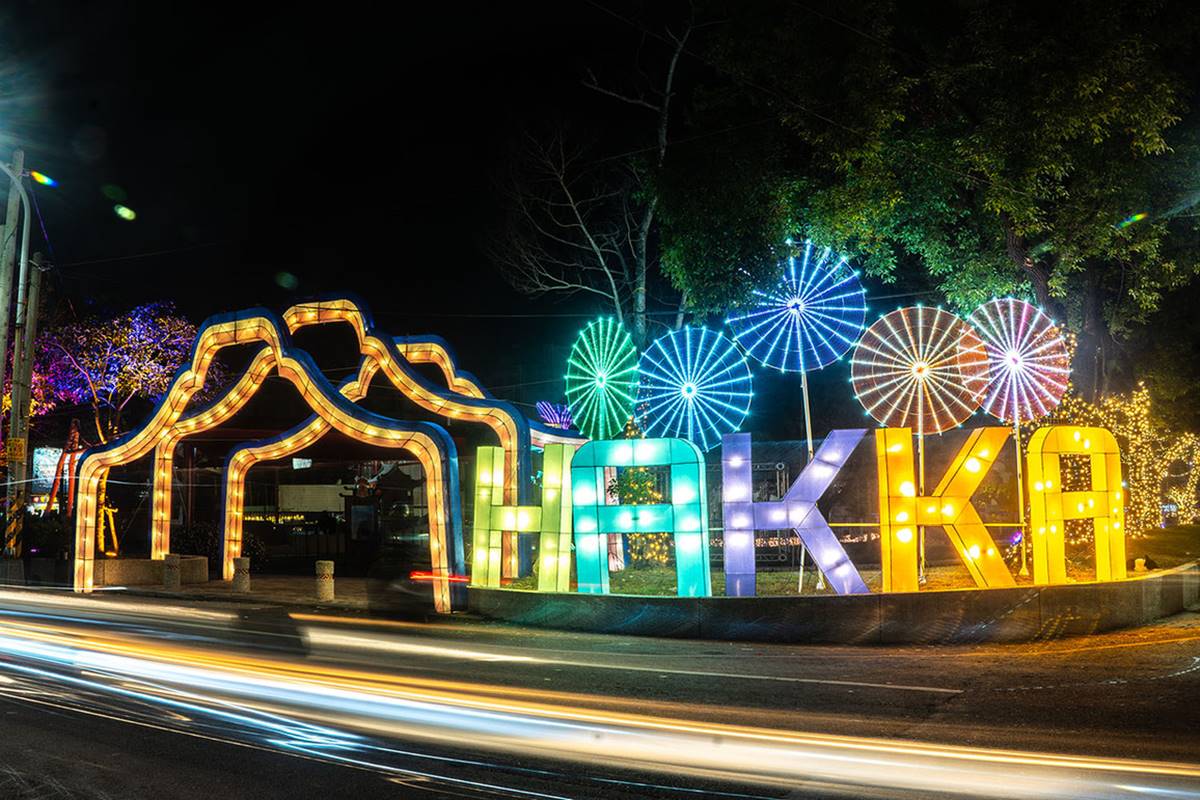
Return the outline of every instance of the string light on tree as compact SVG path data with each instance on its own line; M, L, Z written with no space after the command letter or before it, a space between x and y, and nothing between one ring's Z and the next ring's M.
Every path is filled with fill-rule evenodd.
M579 335L569 356L565 379L568 404L574 421L581 432L593 439L611 439L621 431L632 412L638 379L636 351L629 335L621 325L609 317L591 322Z
M665 335L654 341L642 356L638 366L641 376L639 399L643 428L651 437L679 437L688 439L706 451L720 443L723 434L737 431L746 417L752 397L751 374L746 360L728 338L706 328L687 327Z

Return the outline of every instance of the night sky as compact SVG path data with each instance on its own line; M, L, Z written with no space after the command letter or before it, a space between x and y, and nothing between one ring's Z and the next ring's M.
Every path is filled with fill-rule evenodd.
M6 109L1 130L28 152L27 165L58 178L58 188L36 187L56 272L46 313L53 318L168 298L196 322L211 314L259 304L278 310L313 294L349 289L366 297L385 329L396 334L434 332L452 341L463 360L496 394L525 403L560 397L563 363L574 334L598 309L586 300L529 299L512 290L482 255L484 238L497 217L493 182L514 137L558 116L584 119L617 146L635 111L601 99L580 85L587 68L626 67L639 38L619 21L588 3L396 5L391 15L350 4L264 14L252 6L40 2L20 4L3 19ZM756 403L747 427L761 435L801 436L799 381L758 375ZM814 378L817 430L863 421L841 364ZM118 198L139 215L132 223L117 218L111 207Z

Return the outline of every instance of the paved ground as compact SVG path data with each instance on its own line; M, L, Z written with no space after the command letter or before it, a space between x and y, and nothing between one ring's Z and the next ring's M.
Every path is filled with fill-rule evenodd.
M135 646L135 653L182 647L203 657L236 648L247 664L277 662L293 674L349 677L409 691L456 692L499 713L509 704L525 703L635 719L678 720L689 725L737 725L784 732L1026 751L1192 763L1200 761L1196 700L1200 695L1200 613L1187 613L1141 628L1090 637L1020 645L845 647L685 641L534 630L461 617L424 624L373 619L361 613L309 603L301 579L283 579L272 594L293 590L298 605L285 610L274 604L135 597L108 591L86 598L45 595L31 600L60 609L38 613L64 645L103 636ZM119 701L88 688L104 678L85 668L72 690L63 677L21 677L0 687L0 723L11 746L0 757L0 765L64 777L72 787L95 786L114 798L190 798L341 797L478 796L454 781L491 781L512 797L518 788L556 797L686 797L687 780L678 775L670 791L635 788L646 778L597 761L569 770L537 758L503 758L472 747L471 737L423 743L394 738L386 752L407 778L292 751L273 736L264 741L226 727L195 727L203 717L195 712L148 715L148 699ZM4 626L29 624L17 593L7 592L0 602ZM118 673L111 692L139 686ZM699 796L714 796L714 784L706 781ZM437 780L412 778L422 772L440 776Z
M275 603L288 606L321 607L360 610L367 609L366 579L362 578L335 578L335 600L320 602L316 597L316 582L314 577L298 576L267 576L253 575L251 583L251 593L235 594L231 591L232 583L221 580L215 580L197 584L185 584L179 593L168 593L155 586L130 587L126 590L127 594L168 597L181 597L185 599L261 603Z

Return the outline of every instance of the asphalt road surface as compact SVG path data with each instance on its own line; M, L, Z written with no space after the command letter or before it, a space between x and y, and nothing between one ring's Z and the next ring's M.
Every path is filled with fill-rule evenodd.
M287 612L272 607L179 603L104 593L85 598L63 592L0 590L0 793L21 800L15 781L26 780L28 797L209 798L526 797L530 798L863 797L1200 797L1200 614L1186 614L1132 631L1028 645L824 647L688 641L572 634L464 620L420 624Z

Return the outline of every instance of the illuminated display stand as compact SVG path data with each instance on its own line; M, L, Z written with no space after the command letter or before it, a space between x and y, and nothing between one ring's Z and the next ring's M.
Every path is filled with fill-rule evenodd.
M316 301L289 309L281 318L263 308L212 317L199 331L190 359L141 428L113 442L86 452L79 460L80 505L76 523L76 563L74 585L79 592L93 589L94 543L101 485L109 470L155 453L151 523L152 558L162 558L169 550L171 463L175 448L184 437L211 429L231 418L273 372L292 383L315 413L309 420L273 439L244 445L231 454L225 481L226 542L223 572L227 579L232 573L232 559L240 554L243 483L247 469L260 460L285 457L312 443L333 428L360 442L407 451L425 470L430 507L430 544L438 609L449 610L448 574L464 571L456 450L445 428L432 423L393 420L355 407L378 370L409 399L425 411L487 425L498 437L511 478L503 488L506 499L519 503L527 486L534 427L540 443L580 441L566 433L531 423L510 405L487 396L470 374L457 371L450 350L437 338L395 340L376 334L369 314L358 301L345 297ZM305 352L292 346L290 334L303 326L330 322L349 323L355 331L362 359L357 377L335 390ZM194 394L202 388L213 358L223 347L262 344L245 373L211 405L186 418L183 413ZM434 363L442 370L450 389L439 389L412 368L413 363ZM513 548L509 568L515 567L516 554Z
M378 374L427 413L484 425L499 444L479 447L474 475L471 584L496 589L518 572L518 536L528 534L538 539L537 589L544 592L570 591L573 551L579 593L609 593L606 538L609 534L670 533L674 537L678 595L692 597L711 596L706 474L702 448L682 437L586 441L572 431L530 421L510 404L492 397L471 374L460 370L447 342L435 336L391 337L379 333L363 303L342 296L294 306L281 315L257 308L211 318L200 329L189 360L141 428L79 458L79 510L76 520L75 590L93 589L94 542L103 482L111 469L153 454L151 553L158 560L170 551L169 533L172 459L179 442L225 423L243 407L268 378L276 375L292 383L313 412L308 419L276 436L235 446L227 458L224 485L225 548L222 573L229 580L243 541L245 477L256 463L290 457L335 430L359 442L405 452L420 463L426 478L435 597L439 611L451 609L449 576L465 571L457 450L443 425L384 417L357 406ZM971 501L1012 431L1005 427L973 429L933 492L924 491L922 459L914 456L912 428L886 427L875 430L879 518L856 525L879 526L883 592L920 590L917 531L926 526L942 527L978 588L1014 587L1015 580ZM1035 430L1025 461L1035 584L1066 583L1065 522L1092 519L1098 581L1126 577L1120 455L1113 435L1100 427L1048 426ZM858 429L831 431L782 499L755 503L750 490L750 435L728 433L722 443L723 556L728 596L755 594L755 531L793 529L837 594L865 593L869 589L816 505L868 432ZM965 392L964 405L979 402L975 338L968 326L955 318L917 338L949 352L928 363L942 393ZM307 325L350 324L360 353L357 373L335 388L290 336ZM643 505L615 504L606 481L616 468L663 467L670 474L670 502ZM203 385L214 356L225 347L258 346L244 372L210 404L188 415L187 406ZM620 331L604 328L593 366L617 368L620 380L631 389L638 381ZM1061 457L1086 455L1090 462L1091 486L1067 491L1061 484ZM917 392L918 442L949 403L927 407ZM540 504L531 503L533 447L544 447ZM446 383L441 387L416 370L421 364L435 366ZM867 409L893 408L894 400L870 399L857 387ZM900 377L923 385L920 361ZM941 312L913 311L919 324ZM969 380L953 376L969 365ZM878 351L900 358L883 342ZM866 356L856 359L859 380Z

